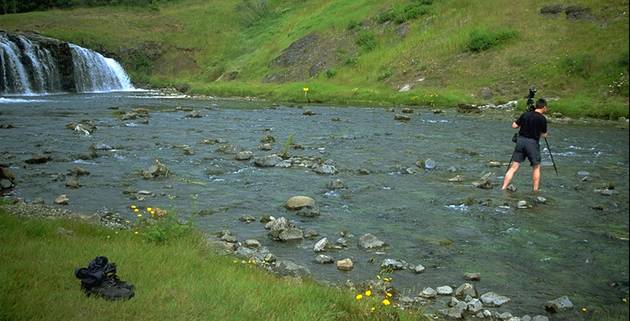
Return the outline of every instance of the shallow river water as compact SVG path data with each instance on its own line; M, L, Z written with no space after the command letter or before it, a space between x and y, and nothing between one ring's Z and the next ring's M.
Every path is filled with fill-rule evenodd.
M394 286L414 296L425 287L460 286L465 272L479 272L483 278L475 284L481 293L491 291L510 297L512 301L500 309L519 314L544 314L543 303L567 294L577 306L628 315L628 305L621 300L628 297L628 125L616 123L595 126L550 124L550 142L559 173L556 177L547 150L543 150L542 195L548 202L539 205L531 193L530 166L523 166L514 182L519 191L507 195L498 188L505 167L489 167L489 161L507 162L512 152L510 114L494 117L461 114L451 111L436 115L425 109L417 110L408 122L397 121L388 109L308 106L316 115L306 116L303 109L239 101L164 97L148 92L0 98L0 124L11 124L16 128L0 129L0 163L10 164L19 181L13 194L28 201L42 197L48 205L61 193L70 198L69 209L89 213L105 207L133 220L129 205L175 208L184 218L202 209L213 209L214 215L192 217L197 228L212 232L228 228L240 239L258 239L281 259L291 260L308 267L316 278L338 282L373 279L383 258L394 258L427 267L422 275L403 270L392 274ZM281 243L270 240L262 224L239 222L241 215L260 217L265 214L290 218L303 228L314 228L322 235L335 241L343 230L353 234L348 249L328 253L337 259L352 258L356 265L352 272L340 272L332 265L315 264L312 246L319 238L297 242ZM312 156L331 161L339 172L334 175L320 175L307 168L257 168L252 161L234 161L234 155L217 152L218 145L203 144L204 139L216 138L253 152L256 157L280 152L289 136L304 149L289 149L291 155ZM288 197L302 194L314 198L322 214L316 218L300 218L282 208ZM385 255L358 249L358 236L370 232L389 244ZM175 174L167 179L146 180L136 173L149 167L157 158ZM54 180L54 175L66 172L77 165L92 172L80 178L81 188L67 189L64 179ZM141 107L151 110L148 124L120 121L115 113ZM97 131L87 136L66 128L66 124L86 119L96 121ZM495 172L493 190L474 188L471 183L487 172ZM98 151L97 159L79 160L92 144L107 144L113 149ZM157 195L141 201L131 200L124 190L148 190ZM46 151L53 161L37 165L24 164L24 160ZM259 150L260 139L267 134L276 137L272 152ZM326 185L335 178L343 179L348 189L332 191ZM551 320L574 320L588 317L574 312L554 316ZM434 160L437 168L427 171L416 166L416 160ZM605 184L614 184L614 194L606 196L595 191ZM200 111L202 118L185 118L189 111L172 111L177 107ZM518 200L525 200L533 207L516 210ZM447 180L456 175L463 175L464 182L452 183ZM188 156L180 145L189 145L195 153ZM581 171L590 172L586 181L577 173Z

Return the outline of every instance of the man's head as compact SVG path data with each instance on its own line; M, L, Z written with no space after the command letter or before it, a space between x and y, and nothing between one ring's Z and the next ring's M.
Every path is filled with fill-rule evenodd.
M547 103L545 99L541 98L537 100L535 105L535 109L542 112L546 112L548 110L547 107Z

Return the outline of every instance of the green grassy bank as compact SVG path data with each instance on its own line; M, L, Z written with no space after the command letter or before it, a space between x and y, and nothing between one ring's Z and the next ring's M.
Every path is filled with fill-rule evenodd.
M337 320L341 321L364 320L424 320L421 316L400 311L392 306L385 307L377 299L356 301L351 291L323 286L308 280L300 281L279 278L234 258L217 254L208 247L204 239L199 233L189 230L166 242L158 243L148 241L150 230L116 231L72 219L50 219L18 217L8 214L0 208L0 298L0 320L247 320ZM80 291L80 281L74 277L74 269L87 263L97 255L104 255L117 264L119 277L136 285L136 296L129 301L113 302L86 296Z
M130 73L135 83L159 87L176 86L193 93L228 96L256 96L278 101L306 102L302 88L308 87L311 101L339 104L429 105L447 107L459 103L500 103L524 97L531 84L538 86L540 97L553 98L551 108L570 116L584 116L615 119L628 116L628 56L629 24L627 0L591 0L555 1L564 9L574 6L584 9L579 17L571 20L565 12L543 15L541 9L553 3L545 0L465 0L299 0L173 0L138 6L112 6L0 15L0 29L29 30L80 44L118 58ZM317 39L301 43L305 49L283 63L276 62L286 48L307 38L315 34ZM407 84L410 91L399 92Z

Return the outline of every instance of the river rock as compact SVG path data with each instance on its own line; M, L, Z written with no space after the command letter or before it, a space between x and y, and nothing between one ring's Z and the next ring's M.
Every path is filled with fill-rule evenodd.
M158 160L156 159L154 164L150 166L147 170L143 170L142 172L142 176L146 179L156 178L161 177L166 177L168 176L170 172L168 168Z
M517 208L520 209L527 209L529 207L527 201L523 200L519 200L517 203Z
M467 296L476 297L477 297L477 292L475 288L472 284L468 283L465 283L461 285L455 290L455 296L461 298L463 298Z
M253 156L253 152L249 151L241 151L237 153L235 157L236 160L242 160L240 161L246 160L250 160Z
M364 249L374 249L384 247L386 244L375 236L369 233L362 235L359 239L359 246Z
M419 265L415 265L413 268L414 273L418 274L422 273L427 269L421 264L417 264Z
M407 107L405 109L404 107L401 111L402 113L407 114L413 114L414 112L415 111L411 108Z
M261 244L258 240L252 239L248 239L242 242L244 247L256 249L261 248L262 245Z
M81 186L77 178L72 176L68 177L65 183L65 186L72 189L76 189L80 187Z
M344 271L348 271L352 270L354 266L353 262L350 258L346 258L346 259L339 260L336 262L336 266L338 270Z
M547 203L547 199L546 198L541 196L537 196L536 198L536 202L539 204L545 204Z
M419 167L421 167L427 170L431 170L435 169L437 164L436 163L434 160L430 159L425 159L427 160L419 161Z
M30 164L42 164L47 162L51 160L52 159L51 156L47 155L39 154L38 155L34 155L30 158L26 160L25 159L25 163Z
M335 166L327 164L313 164L311 168L316 173L322 175L333 175L337 173L338 171L335 167Z
M467 303L467 310L473 313L476 313L482 310L483 309L483 305L481 301L478 299L473 299L468 302Z
M238 153L240 151L238 147L232 144L221 144L223 145L219 145L217 149L215 151L218 153L230 155L234 155Z
M67 205L69 202L69 198L64 194L60 195L54 200L55 205L56 204L61 205Z
M313 251L316 252L316 253L325 251L326 249L330 247L330 244L327 238L322 238L322 239L316 242L313 248Z
M83 176L90 175L90 172L87 170L83 168L77 166L68 171L69 176L70 175L77 176Z
M306 267L287 260L281 260L276 262L273 268L273 271L282 276L305 277L310 275L310 271Z
M280 163L283 159L277 155L275 154L271 154L273 155L269 155L257 158L254 160L254 164L259 167L263 167L264 168L269 167L273 167Z
M272 144L268 143L266 143L258 145L258 148L259 150L268 151L272 150L273 148Z
M465 176L457 174L459 175L457 175L453 177L448 179L449 182L462 182L464 181L464 177Z
M296 227L288 227L288 228L284 230L279 233L278 238L281 241L285 241L300 240L304 238L304 235L302 230Z
M539 315L534 316L531 320L534 321L549 321L549 318L545 316Z
M8 189L13 187L14 186L12 182L10 180L3 178L1 179L0 180L0 189Z
M493 174L494 173L486 173L479 179L481 180L472 183L473 186L478 188L485 189L492 189L493 187L493 185L490 179Z
M255 217L251 215L244 215L239 218L239 221L247 223L255 222L257 220L256 217Z
M306 196L293 196L286 201L285 207L290 210L298 210L304 207L314 207L315 205L315 201L313 198Z
M419 295L421 297L427 299L431 299L436 297L438 293L437 292L436 290L430 287L428 287L424 289L423 290Z
M481 274L479 273L465 273L464 275L464 279L470 281L479 281L481 277Z
M456 319L461 319L463 316L463 314L466 310L467 306L468 305L464 302L459 301L453 306L449 308L439 310L440 313L449 318Z
M512 318L514 316L509 312L502 312L504 313L495 312L495 316L497 319L506 321Z
M436 287L437 294L442 295L450 295L455 291L449 286L441 286L437 288Z
M406 122L411 120L411 117L406 115L398 114L397 113L394 117L395 120L400 121Z
M386 260L385 258L381 264L381 269L400 270L402 270L404 267L403 263L394 259L387 258Z
M330 256L321 254L316 256L315 261L320 264L330 264L334 263L334 258Z
M260 142L263 144L271 144L275 142L276 140L274 136L268 135L264 135L266 136L261 137Z
M493 292L488 292L480 296L481 301L485 304L485 305L498 307L510 301L511 300L507 297L499 295Z
M328 188L332 190L344 189L346 186L344 181L340 179L334 179L328 183Z
M319 234L316 229L310 228L308 228L304 230L304 238L313 238L319 236Z
M573 308L574 306L573 304L567 296L562 296L562 297L549 301L544 305L545 308L548 312L555 313Z

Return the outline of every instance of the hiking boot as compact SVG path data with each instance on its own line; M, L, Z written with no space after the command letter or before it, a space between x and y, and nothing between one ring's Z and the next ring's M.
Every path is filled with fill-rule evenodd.
M113 275L107 275L103 283L108 283L110 286L115 287L119 287L127 289L133 291L135 286L131 283L124 281L120 280L118 276L115 274L111 274Z
M117 285L115 285L111 282L104 282L97 286L86 288L84 290L87 296L94 295L109 300L126 300L131 299L134 295L134 290Z

